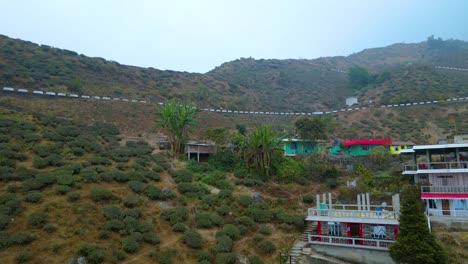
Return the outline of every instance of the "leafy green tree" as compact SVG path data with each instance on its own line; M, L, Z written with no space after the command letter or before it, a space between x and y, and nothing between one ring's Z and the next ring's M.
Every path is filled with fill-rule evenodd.
M227 128L223 127L211 127L205 130L205 138L206 138L212 141L216 144L216 148L218 148L218 146L221 146L227 143L229 138L229 132Z
M353 167L353 171L354 175L360 177L358 184L359 189L363 191L368 191L369 189L374 187L374 179L371 170L367 168L367 167L360 163L355 163Z
M244 160L245 164L254 169L258 173L264 177L269 178L271 174L272 168L272 164L273 156L275 152L281 151L281 145L282 137L268 125L265 125L260 127L255 128L245 139L243 143L242 149L242 153Z
M384 146L378 146L370 150L370 158L373 163L381 167L385 165L385 161L390 157L390 155L388 147Z
M235 126L239 134L240 133L241 135L245 135L247 130L245 125L240 124L236 124L236 126Z
M329 132L334 129L335 125L335 121L331 118L325 117L326 118L316 116L312 117L305 117L305 116L297 119L294 124L300 137L307 140L313 140L326 139Z
M357 90L367 86L370 82L371 82L372 78L371 74L365 68L357 66L353 67L351 67L348 71L348 77L349 85L351 89L357 89Z
M83 86L83 84L81 80L77 79L72 79L68 84L68 90L71 92L80 93Z
M430 36L429 36L427 40L427 45L428 43L429 48L434 49L440 48L442 47L444 43L443 39L439 37L439 38L436 39L433 34Z
M398 239L390 247L390 255L396 263L409 264L443 264L448 263L448 258L447 254L439 243L436 241L434 236L430 233L425 216L423 212L423 207L419 198L420 194L418 189L416 187L408 186L403 189L402 191L401 214L399 220L400 221Z
M295 159L285 158L279 165L277 169L277 180L284 183L289 183L294 182L297 178L304 177L305 175L305 170L303 160L299 159Z
M208 99L210 95L210 94L207 87L202 85L197 87L195 93L194 91L193 96L199 103L203 101Z
M190 105L178 103L174 100L170 100L165 102L163 107L156 113L157 119L155 122L156 127L164 129L170 136L171 146L172 151L176 154L181 154L183 151L183 146L188 140L188 130L191 125L196 125L195 116L198 111Z

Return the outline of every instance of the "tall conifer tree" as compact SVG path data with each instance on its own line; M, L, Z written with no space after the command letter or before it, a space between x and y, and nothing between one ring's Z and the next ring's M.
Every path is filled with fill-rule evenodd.
M421 203L419 190L415 187L405 187L402 192L401 214L399 219L400 225L399 224L400 230L397 240L390 247L390 255L396 263L407 264L444 264L448 263L448 258L447 254L435 238L429 231L426 218L423 212L423 207Z

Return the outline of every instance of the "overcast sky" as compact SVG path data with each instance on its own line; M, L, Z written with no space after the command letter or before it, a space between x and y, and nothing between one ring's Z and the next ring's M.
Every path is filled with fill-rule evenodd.
M305 58L309 59L325 56L348 55L366 48L386 46L398 42L410 43L424 41L430 34L438 37L468 40L468 0L363 0L359 1L345 0L229 0L125 0L0 0L0 34L33 42L71 50L90 56L114 60L124 64L163 69L204 73L225 62L242 57L267 58Z

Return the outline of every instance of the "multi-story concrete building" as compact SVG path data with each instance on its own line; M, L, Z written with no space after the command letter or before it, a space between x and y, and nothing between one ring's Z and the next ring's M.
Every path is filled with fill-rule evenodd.
M396 240L398 235L399 197L398 195L393 196L393 205L390 206L385 203L379 206L371 205L370 202L369 194L362 194L357 196L357 204L352 205L334 204L332 202L331 193L328 197L324 194L320 203L320 195L317 195L317 206L314 208L309 208L306 220L309 226L314 226L308 236L308 243L319 245L329 245L367 249L388 250L388 246Z
M421 186L421 199L424 200L428 216L444 216L468 218L468 143L461 143L459 144L417 145L410 149L400 150L401 154L411 155L411 160L403 167L403 175L410 175L414 177L414 183Z

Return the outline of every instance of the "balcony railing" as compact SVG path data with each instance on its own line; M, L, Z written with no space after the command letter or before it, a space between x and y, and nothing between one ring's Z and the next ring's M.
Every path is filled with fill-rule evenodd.
M368 248L382 250L388 250L389 245L391 245L394 241L390 240L368 239L364 238L346 237L342 237L319 235L308 235L308 243L313 244L323 244L341 246L347 247L362 248Z
M432 209L428 209L425 213L429 216L435 216L454 217L468 217L468 210L457 210L459 209L451 210L444 210Z
M398 219L398 213L391 211L385 211L387 210L380 211L352 210L320 209L312 208L308 208L308 216L321 216L325 217L344 218L364 218L369 219L367 218L378 219Z
M407 164L403 166L403 170L406 171L429 170L441 170L462 169L468 169L468 162L466 161L455 161L453 162L429 162L413 164Z
M443 186L435 185L437 186L431 185L433 186L421 186L421 192L424 193L468 193L468 186L463 185L449 186Z

